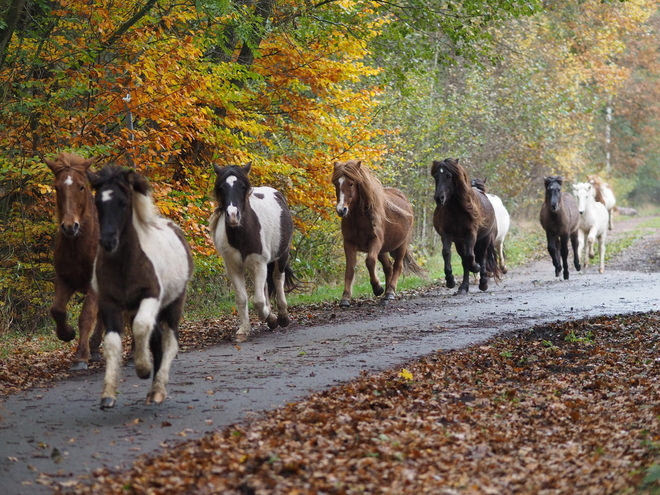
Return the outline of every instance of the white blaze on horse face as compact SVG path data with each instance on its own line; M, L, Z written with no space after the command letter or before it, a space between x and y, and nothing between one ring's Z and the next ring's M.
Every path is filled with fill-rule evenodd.
M338 190L339 192L338 199L336 207L336 210L339 215L343 215L344 206L345 200L345 195L343 191L343 186L345 181L345 177L340 177L337 182L338 182Z
M70 175L65 179L64 184L68 186L74 185L73 184L73 180L71 176Z
M102 192L101 199L104 203L105 202L112 200L113 192L112 190L105 190L103 191Z

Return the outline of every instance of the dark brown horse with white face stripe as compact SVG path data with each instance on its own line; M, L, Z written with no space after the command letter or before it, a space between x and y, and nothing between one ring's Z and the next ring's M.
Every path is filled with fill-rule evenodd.
M545 200L540 211L540 223L546 232L547 242L547 248L555 268L555 276L559 276L562 271L564 280L569 280L568 259L568 243L570 239L574 255L574 265L577 271L581 270L578 245L578 233L580 217L577 201L571 193L562 192L563 176L549 176L544 178L545 194Z
M462 260L463 272L463 280L458 290L458 294L466 294L469 289L469 272L480 273L479 290L487 291L489 271L497 281L501 275L494 243L497 236L497 225L493 206L483 191L473 187L464 168L458 163L458 159L448 158L441 161L433 161L431 172L436 184L434 198L436 205L433 220L434 228L441 237L446 285L450 289L456 285L451 265L451 250L453 242Z
M409 249L414 219L412 207L403 193L399 189L383 187L379 180L357 159L343 162L335 162L332 180L336 190L337 201L336 210L341 219L341 228L346 259L345 284L339 306L349 306L351 297L357 256L357 252L366 252L366 265L368 269L373 292L377 297L384 293L382 303L386 305L389 300L394 299L398 279L405 269L419 276L425 276L424 272L416 263ZM376 270L376 260L381 262L385 276L385 289L381 285ZM394 258L394 262L390 259L390 255Z
M73 340L77 334L67 320L67 306L72 295L77 292L85 295L84 301L78 321L79 341L73 360L72 370L87 369L88 361L100 361L100 352L99 348L102 337L101 323L97 316L98 309L96 293L90 288L94 261L97 253L99 238L98 220L92 194L85 173L95 159L86 159L76 154L63 152L53 160L44 160L55 176L56 203L59 228L55 243L53 262L55 271L55 295L50 311L56 325L56 334L59 339L67 342ZM94 332L90 341L90 331L95 324Z
M101 409L114 408L122 356L121 338L124 326L124 313L130 319L133 333L135 371L140 378L147 379L153 374L153 381L145 403L161 403L165 398L171 363L178 351L178 327L183 309L187 285L193 270L192 253L179 227L170 220L160 216L152 201L147 180L132 170L107 166L97 174L88 171L89 182L96 191L95 200L99 218L100 234L100 246L94 268L92 285L99 298L99 315L106 329L104 348L106 371L101 401ZM149 350L153 356L153 366L150 358Z

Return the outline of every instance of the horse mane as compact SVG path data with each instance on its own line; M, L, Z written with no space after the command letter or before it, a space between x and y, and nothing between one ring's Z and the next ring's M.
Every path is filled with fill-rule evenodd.
M87 159L82 156L75 153L65 152L60 152L55 158L54 160L44 159L44 161L55 174L57 174L63 170L69 170L80 173L84 175L89 166L95 162L96 158Z
M605 203L603 195L601 191L601 188L604 183L602 181L599 176L595 175L588 175L588 182L594 185L595 192L595 197L596 201L600 202Z
M132 169L128 169L117 166L106 165L103 169L96 174L88 173L88 178L94 189L97 189L103 185L109 183L116 183L121 189L131 189L138 194L133 194L133 211L139 221L145 224L149 224L155 222L160 216L157 208L152 199L151 193L151 189L147 180Z
M375 233L379 236L383 233L382 221L385 217L385 209L387 205L391 210L392 206L387 204L384 192L384 187L378 178L371 173L367 167L362 166L360 160L350 160L343 162L335 162L332 178L333 184L342 176L346 177L357 184L359 193L361 206L363 211L370 219Z
M480 206L481 204L476 195L477 193L472 189L471 182L468 177L466 170L458 163L458 159L448 158L442 161L433 161L432 174L441 166L447 169L452 175L455 184L455 188L452 194L455 197L459 204L476 223L477 225L481 225L484 220L484 215Z

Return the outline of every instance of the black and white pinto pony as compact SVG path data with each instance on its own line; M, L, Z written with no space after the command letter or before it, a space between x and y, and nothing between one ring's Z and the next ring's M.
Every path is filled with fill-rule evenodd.
M217 175L214 190L218 205L210 219L211 236L217 250L224 260L227 273L235 292L235 300L240 321L240 325L235 337L236 342L245 342L251 331L248 309L248 296L245 277L246 269L252 274L254 286L253 306L261 320L266 322L270 329L289 326L288 309L285 292L296 287L296 279L289 264L289 252L293 231L293 224L286 200L281 193L270 187L252 187L248 176L251 169L251 163L242 167L233 165L223 167L213 165ZM276 299L277 317L271 310L270 297L274 294Z
M190 249L179 227L170 220L160 216L151 199L147 181L132 170L107 165L98 173L87 172L90 183L96 192L95 201L100 223L100 244L93 272L92 285L99 298L99 315L105 327L104 351L106 370L101 402L101 409L114 408L122 355L122 333L124 326L124 312L131 322L134 341L135 371L140 378L147 379L154 372L152 385L145 402L159 404L165 399L171 363L178 351L178 327L184 304L187 285L194 269ZM149 349L153 355L153 367L149 353Z

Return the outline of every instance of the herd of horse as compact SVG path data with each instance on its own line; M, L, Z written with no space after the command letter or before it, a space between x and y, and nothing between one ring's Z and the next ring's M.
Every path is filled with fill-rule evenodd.
M54 247L55 295L50 311L56 325L57 338L71 342L77 334L67 320L67 304L75 292L85 295L78 322L79 338L71 369L86 369L90 361L100 361L100 345L103 340L106 368L100 408L114 408L122 357L122 336L126 317L132 331L135 371L140 378L154 377L145 402L159 404L165 399L171 363L178 351L178 331L188 283L193 273L193 257L182 231L173 221L160 216L152 199L148 181L132 169L109 165L94 173L89 167L96 161L63 151L54 160L44 160L54 174L59 228ZM289 325L286 293L300 285L289 263L293 221L284 195L270 187L253 187L250 180L251 163L244 166L214 166L215 176L214 194L217 204L208 221L212 240L222 258L234 292L240 323L234 338L238 343L249 339L251 328L248 310L249 293L246 272L251 273L254 311L272 329ZM394 299L399 278L404 271L425 277L425 272L416 262L410 249L414 219L411 203L399 189L384 186L360 160L335 161L331 180L336 192L336 212L340 218L346 264L343 293L339 305L350 306L358 252L364 253L373 293L385 304ZM449 158L432 163L431 174L435 182L433 226L441 238L446 287L456 287L451 262L452 244L461 258L464 275L457 294L468 293L471 273L479 274L479 290L487 291L489 277L497 281L507 272L504 257L504 241L510 227L510 217L500 198L487 192L484 180L471 179L457 159ZM605 236L611 226L614 197L608 185L591 175L588 182L574 185L574 195L562 191L562 176L545 177L545 198L540 217L557 277L563 268L564 280L569 278L567 259L569 238L573 247L575 268L579 271L594 254L594 244L598 240L601 274L604 269ZM376 271L378 260L385 276L384 288ZM271 305L272 297L277 307L276 315Z

